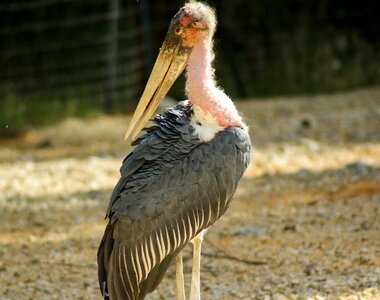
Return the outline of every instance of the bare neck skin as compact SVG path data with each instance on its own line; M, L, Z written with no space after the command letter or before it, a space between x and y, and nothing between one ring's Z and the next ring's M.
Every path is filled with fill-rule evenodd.
M246 129L246 127L238 113L232 101L221 89L216 86L214 79L214 70L212 67L212 63L214 55L212 48L212 40L206 33L194 47L189 59L187 69L187 80L186 89L189 99L193 103L195 115L200 119L201 123L208 123L225 128L232 127L240 127Z

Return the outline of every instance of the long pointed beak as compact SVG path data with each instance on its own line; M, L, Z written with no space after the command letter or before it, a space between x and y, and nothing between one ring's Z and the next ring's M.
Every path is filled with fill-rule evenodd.
M134 141L146 123L152 116L167 93L175 81L182 72L185 67L191 52L191 48L181 46L181 41L178 37L174 42L172 38L167 37L162 46L146 86L139 102L129 125L125 138L128 143Z

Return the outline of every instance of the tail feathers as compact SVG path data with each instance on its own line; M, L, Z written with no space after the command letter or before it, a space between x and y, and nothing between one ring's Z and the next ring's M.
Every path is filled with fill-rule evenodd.
M147 294L155 290L162 280L171 262L182 248L177 250L166 257L159 263L150 270L147 276L143 281L139 282L137 278L136 269L131 258L131 254L128 247L119 243L113 239L114 227L110 222L106 227L104 235L98 250L98 271L99 287L104 300L143 300Z
M105 300L109 300L109 297L107 283L108 263L110 258L113 247L113 229L111 224L108 224L105 230L105 232L99 247L97 255L98 267L98 277L100 290L102 295Z
M98 276L100 292L105 300L131 300L144 299L140 297L139 287L137 281L136 274L131 272L132 268L131 262L126 255L125 247L118 244L118 242L113 239L113 234L114 230L113 225L109 223L106 228L104 235L98 250Z
M147 294L154 291L158 286L162 280L171 262L175 256L176 255L172 254L163 259L163 261L159 264L154 267L150 272L148 276L140 285L140 294L145 296Z

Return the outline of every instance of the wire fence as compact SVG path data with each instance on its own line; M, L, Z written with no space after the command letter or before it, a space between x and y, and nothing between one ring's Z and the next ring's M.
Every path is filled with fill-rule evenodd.
M62 117L99 111L119 112L131 107L139 98L167 29L169 21L184 1L145 0L5 0L0 3L0 135L11 135L23 130L29 125L47 123ZM236 98L282 94L306 93L350 88L380 83L380 44L379 11L374 0L360 7L351 1L309 1L297 0L287 1L239 0L233 1L205 0L217 9L219 25L216 35L216 71L217 79L229 94ZM171 95L181 99L183 95L183 78L171 89Z
M63 103L70 97L76 97L109 111L119 106L120 102L128 103L140 95L149 64L145 57L148 50L144 41L146 26L141 26L142 16L148 14L147 5L137 5L134 1L104 0L91 1L85 0L44 0L42 1L16 1L0 4L0 39L2 44L0 59L0 91L2 99L17 99L18 103L28 104L33 103L37 104L44 99L49 99L53 102L59 100Z

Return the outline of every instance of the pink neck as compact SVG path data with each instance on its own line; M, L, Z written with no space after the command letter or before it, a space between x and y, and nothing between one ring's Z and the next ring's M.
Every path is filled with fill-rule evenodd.
M239 127L246 128L233 103L229 97L220 89L215 85L214 78L214 71L212 67L213 54L212 49L212 40L208 37L207 37L197 43L192 52L189 59L187 69L187 77L186 89L188 96L192 103L200 108L204 113L213 115L218 125L224 127Z

